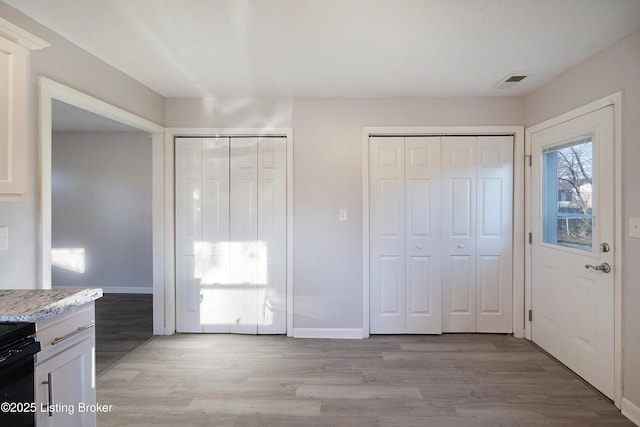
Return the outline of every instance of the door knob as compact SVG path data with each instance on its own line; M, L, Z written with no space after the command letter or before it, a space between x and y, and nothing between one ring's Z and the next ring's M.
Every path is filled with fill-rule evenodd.
M587 264L585 267L586 269L590 269L603 272L608 274L611 270L611 268L609 264L605 262L597 266Z

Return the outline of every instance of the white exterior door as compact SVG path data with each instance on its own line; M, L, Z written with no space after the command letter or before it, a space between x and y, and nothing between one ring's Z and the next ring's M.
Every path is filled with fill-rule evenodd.
M506 332L512 332L512 186L513 140L512 136L489 136L485 137L370 137L370 333Z
M532 337L535 342L611 399L614 391L614 251L613 112L611 106L534 133L532 139Z
M177 331L182 332L286 333L286 138L278 137L256 138L176 138L176 277Z

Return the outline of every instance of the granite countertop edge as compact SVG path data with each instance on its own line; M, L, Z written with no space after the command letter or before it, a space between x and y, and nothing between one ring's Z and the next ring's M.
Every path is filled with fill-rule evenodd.
M70 310L75 307L94 301L102 296L103 292L101 288L88 288L86 289L62 289L0 290L0 322L25 322L34 323L65 312Z

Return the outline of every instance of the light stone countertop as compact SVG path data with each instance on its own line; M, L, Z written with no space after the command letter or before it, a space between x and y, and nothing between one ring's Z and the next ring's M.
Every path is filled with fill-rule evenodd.
M74 307L89 303L103 296L103 290L99 288L92 288L90 289L30 289L0 290L0 322L26 322L35 323L39 321L67 311Z

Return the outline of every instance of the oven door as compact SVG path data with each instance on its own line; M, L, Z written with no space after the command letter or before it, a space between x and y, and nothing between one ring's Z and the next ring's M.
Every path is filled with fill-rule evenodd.
M40 344L31 338L20 343L13 347L4 349L0 354L0 426L24 427L35 425L35 413L38 409L34 400L34 356L40 349Z

